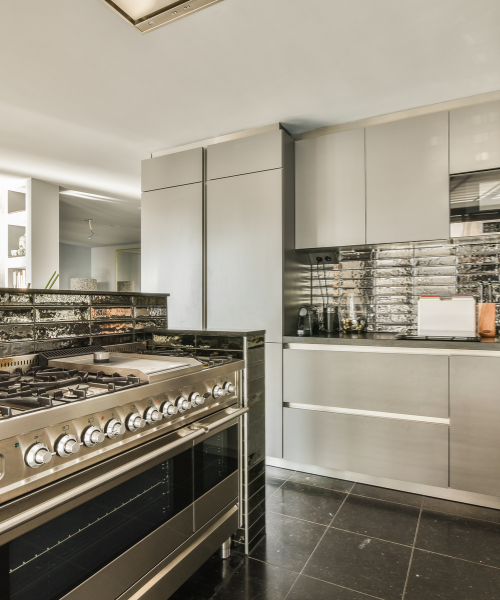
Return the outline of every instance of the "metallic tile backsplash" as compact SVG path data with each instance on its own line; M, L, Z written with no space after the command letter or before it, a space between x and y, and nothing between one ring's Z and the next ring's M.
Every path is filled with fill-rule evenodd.
M82 346L96 344L111 344L126 343L143 339L145 327L167 327L167 296L153 296L145 294L124 295L118 294L91 294L68 292L49 293L33 291L22 292L4 289L0 294L0 356L16 356L42 350Z
M498 303L500 299L499 267L500 247L500 236L489 236L487 241L478 238L385 246L339 249L338 253L332 251L333 262L317 263L316 256L324 256L324 253L310 254L311 266L304 274L304 281L309 280L311 304L320 310L325 303L338 305L343 291L358 289L367 307L369 332L381 332L416 333L417 323L417 302L420 295L437 295L472 294L478 298L478 283L492 282L493 301ZM500 326L500 311L497 310L497 326Z

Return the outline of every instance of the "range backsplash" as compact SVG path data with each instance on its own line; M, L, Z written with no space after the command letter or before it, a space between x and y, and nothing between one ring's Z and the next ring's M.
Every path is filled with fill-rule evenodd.
M493 289L493 302L500 300L499 266L500 248L500 236L489 236L485 238L467 238L436 242L412 243L356 248L344 248L310 255L311 267L307 278L310 282L310 303L321 311L323 303L338 305L343 290L358 289L367 306L368 318L368 331L414 333L417 326L417 302L420 295L435 295L472 294L478 297L478 283L492 282ZM331 257L331 261L316 262L318 257ZM497 327L500 326L499 313L497 309Z

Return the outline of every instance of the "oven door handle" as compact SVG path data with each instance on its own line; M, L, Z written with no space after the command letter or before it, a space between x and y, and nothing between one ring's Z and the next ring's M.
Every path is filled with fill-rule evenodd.
M235 410L227 416L220 419L213 423L209 423L205 424L201 423L195 423L204 428L209 432L232 420L241 416L249 411L249 407L245 407L240 409Z
M177 447L183 445L187 442L205 434L204 428L199 428L168 445L157 449L143 456L110 471L40 504L24 511L0 523L0 536L21 525L79 497L93 490L106 483L123 475L164 454L168 454Z

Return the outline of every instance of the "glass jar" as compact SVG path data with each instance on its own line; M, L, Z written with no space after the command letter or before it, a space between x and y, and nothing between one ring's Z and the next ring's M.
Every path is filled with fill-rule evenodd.
M339 330L346 333L358 333L366 331L367 323L367 306L364 301L358 290L354 289L352 290L344 290L340 299L339 312Z

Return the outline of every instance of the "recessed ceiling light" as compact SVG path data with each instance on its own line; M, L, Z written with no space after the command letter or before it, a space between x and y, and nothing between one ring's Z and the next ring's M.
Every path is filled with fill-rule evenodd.
M107 4L142 33L145 33L173 21L198 11L211 5L223 1L221 0L192 0L189 5L183 6L184 11L189 11L179 13L177 9L181 7L185 1L173 0L102 0Z
M93 200L97 201L115 203L123 203L126 201L108 197L94 194L72 190L64 190L59 193L65 195L76 197L84 198L89 200Z

